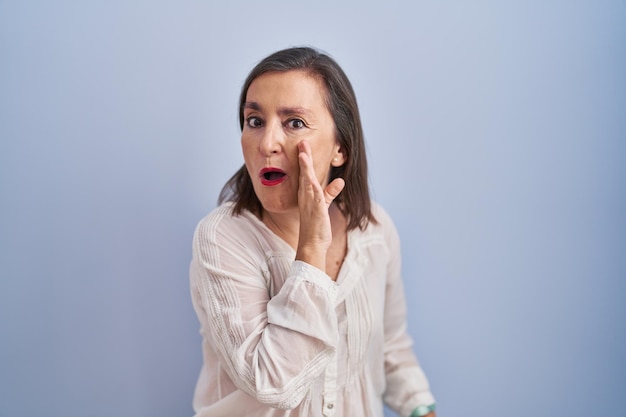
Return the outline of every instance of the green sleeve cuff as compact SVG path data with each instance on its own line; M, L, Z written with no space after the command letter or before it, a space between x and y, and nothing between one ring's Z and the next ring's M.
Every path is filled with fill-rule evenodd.
M428 406L422 405L417 407L412 413L410 417L422 417L434 411L436 407L434 403Z

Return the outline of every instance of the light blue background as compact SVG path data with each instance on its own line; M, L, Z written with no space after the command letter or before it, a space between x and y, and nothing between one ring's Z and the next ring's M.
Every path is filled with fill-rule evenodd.
M198 220L213 208L222 183L241 165L236 105L240 85L252 66L267 54L287 46L311 44L330 52L346 70L358 94L367 139L374 196L394 216L402 238L410 333L439 403L439 416L625 416L623 396L626 383L626 5L625 1L391 2L332 1L290 2L113 1L0 1L0 417L44 415L51 417L191 416L192 393L201 359L198 327L187 289L192 232Z

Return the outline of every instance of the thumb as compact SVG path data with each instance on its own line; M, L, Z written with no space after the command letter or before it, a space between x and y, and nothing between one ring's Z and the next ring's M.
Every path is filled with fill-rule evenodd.
M335 178L332 182L327 185L324 191L325 198L326 204L330 205L334 199L338 196L345 186L345 181L341 178Z

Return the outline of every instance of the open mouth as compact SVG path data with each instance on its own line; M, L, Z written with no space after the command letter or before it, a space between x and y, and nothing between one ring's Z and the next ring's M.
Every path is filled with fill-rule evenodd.
M267 172L263 174L264 179L271 181L277 180L285 176L285 174L281 172L273 171L271 172Z
M279 184L285 180L287 176L285 172L279 169L275 168L265 168L260 171L261 183L264 185L275 185Z

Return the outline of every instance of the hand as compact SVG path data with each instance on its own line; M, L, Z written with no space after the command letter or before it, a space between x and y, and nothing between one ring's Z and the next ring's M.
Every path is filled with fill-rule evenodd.
M344 179L339 178L335 179L324 188L319 182L315 172L310 145L305 140L298 144L300 170L299 179L298 202L300 214L300 226L298 246L296 254L296 259L306 262L324 271L326 264L326 254L332 241L332 233L329 212L330 205L343 189L345 185Z

